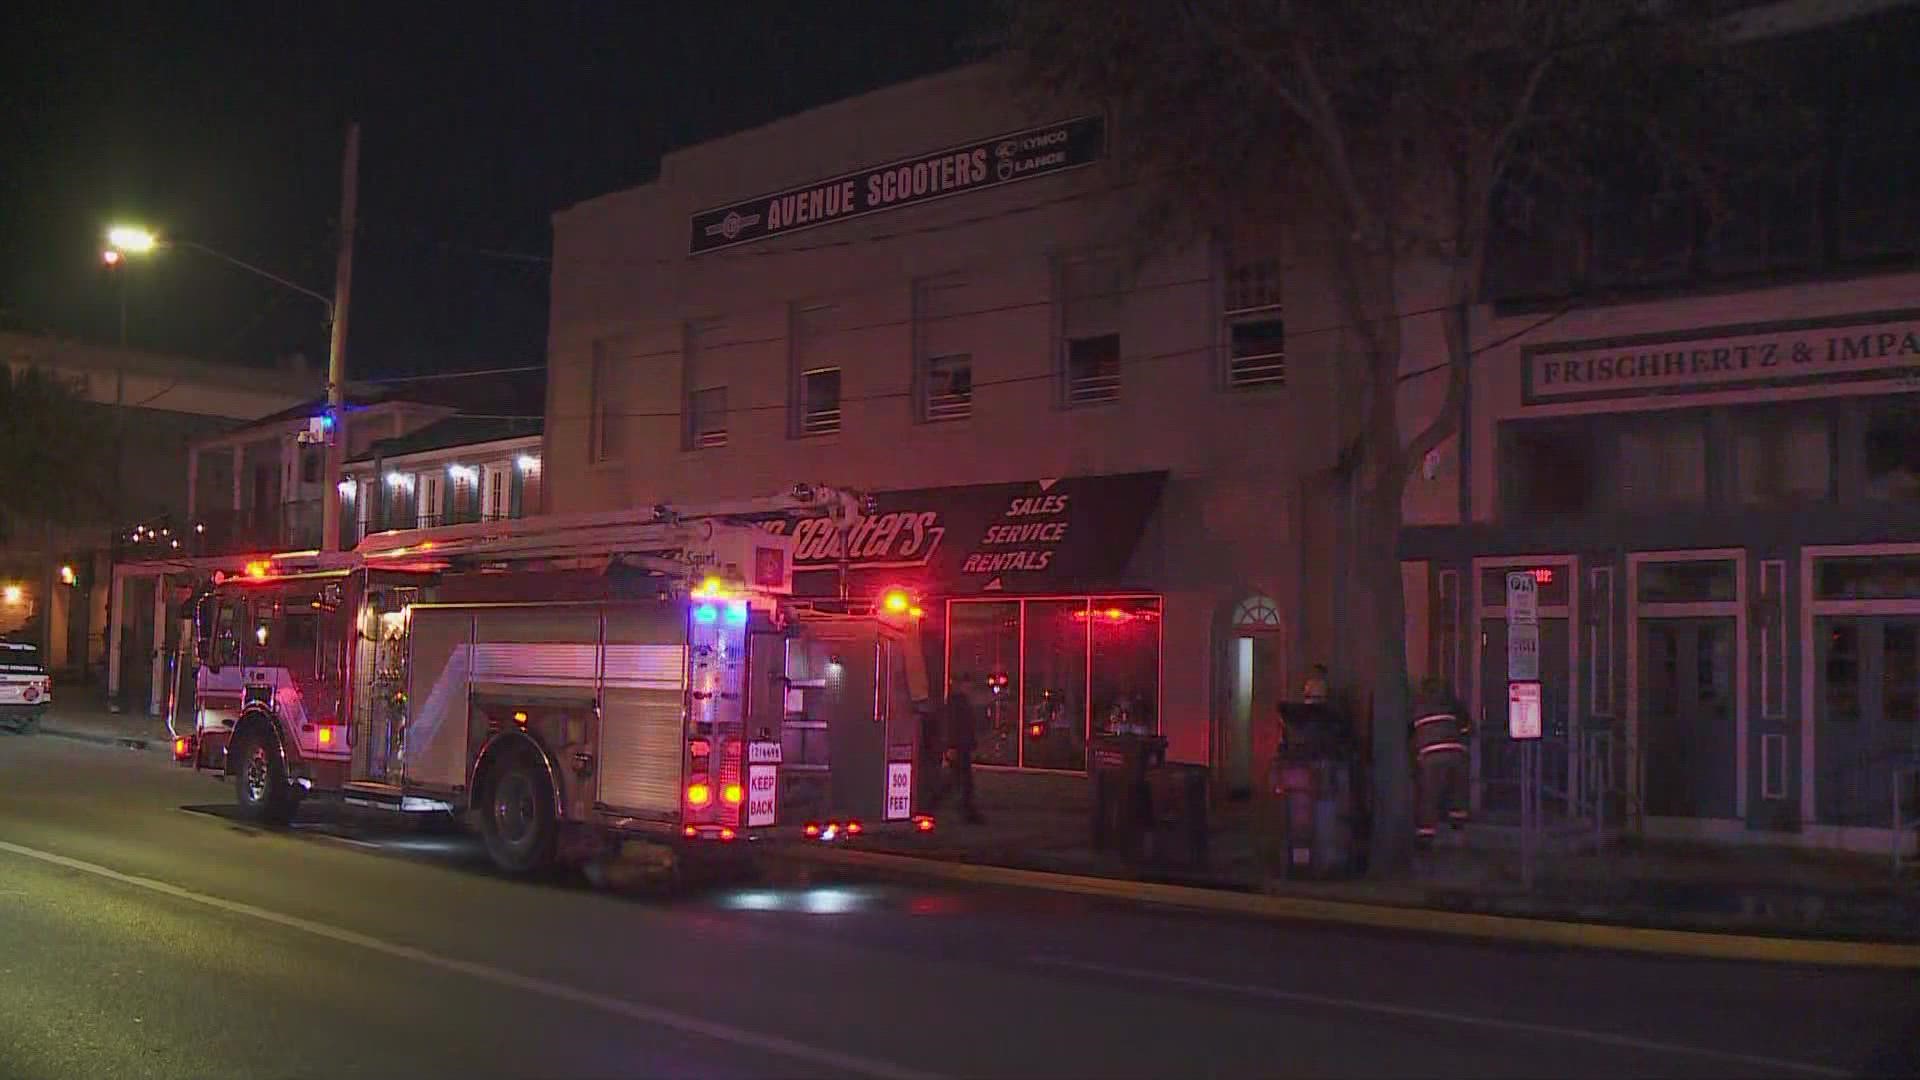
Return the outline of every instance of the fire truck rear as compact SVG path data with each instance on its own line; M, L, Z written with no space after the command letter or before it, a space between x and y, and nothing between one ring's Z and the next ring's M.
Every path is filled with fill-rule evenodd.
M927 830L932 821L912 814L915 710L926 703L902 673L919 648L907 613L828 613L792 601L790 540L718 514L699 519L661 509L645 524L606 515L551 519L517 527L463 526L376 538L351 556L271 558L207 586L195 603L193 727L175 740L180 761L232 779L241 813L264 823L285 823L303 799L321 796L396 810L456 813L479 832L495 864L513 873L595 859L630 837L720 848L781 834L818 837L882 826ZM810 510L826 489L798 489L785 500ZM808 735L816 727L843 745L836 761ZM850 665L863 691L822 693L843 686Z

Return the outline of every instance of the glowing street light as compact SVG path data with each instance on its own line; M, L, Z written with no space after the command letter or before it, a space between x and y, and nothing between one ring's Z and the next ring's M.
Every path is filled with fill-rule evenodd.
M159 245L159 240L151 231L140 227L123 225L110 228L107 233L107 239L111 250L121 254L147 254L153 252Z

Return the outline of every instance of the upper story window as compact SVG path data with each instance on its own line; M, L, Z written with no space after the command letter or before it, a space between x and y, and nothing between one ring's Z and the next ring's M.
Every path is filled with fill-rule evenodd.
M618 338L594 342L590 382L589 461L598 463L617 460L625 455L624 433L627 405L620 365L624 359Z
M1582 424L1532 423L1511 426L1502 439L1504 482L1502 514L1527 518L1548 518L1584 515L1594 509L1597 501L1599 461L1593 429Z
M841 428L842 415L841 404L841 370L836 367L807 370L802 373L802 434L810 436L837 433Z
M1278 240L1273 234L1250 231L1235 234L1226 245L1225 262L1226 277L1223 301L1223 338L1227 347L1226 383L1233 389L1283 385L1286 377L1284 320L1281 285L1281 263Z
M1753 506L1821 500L1831 497L1835 456L1832 423L1825 411L1746 410L1735 418L1733 459L1735 492L1740 504Z
M1704 505L1707 493L1707 441L1705 419L1697 414L1650 413L1629 423L1621 429L1612 455L1618 503L1623 509L1635 510Z
M934 421L965 419L971 415L973 396L973 368L971 354L962 353L928 357L922 384L924 389L923 420Z
M489 464L482 469L481 499L481 519L488 521L502 520L513 516L511 507L512 473L508 464Z
M716 386L694 391L689 397L689 419L691 443L694 448L717 448L726 446L728 442L728 392L726 386Z
M683 411L683 449L701 449L725 447L728 442L728 395L714 347L721 330L720 321L708 319L689 322L685 327L685 350L683 366L683 385L687 388Z
M922 423L966 419L972 412L973 371L971 330L966 320L968 282L957 275L916 281L914 296L917 417Z
M1865 493L1869 499L1890 502L1920 502L1920 407L1905 400L1896 399L1874 405L1869 410L1865 422L1863 458Z
M843 345L836 340L837 321L843 314L833 305L819 305L793 308L791 342L792 364L789 433L793 438L837 433L842 427L841 374L837 352Z
M419 473L415 490L417 499L416 508L416 528L434 528L443 523L445 493L443 473L437 469L429 469Z
M1061 267L1061 321L1063 345L1064 402L1069 406L1097 404L1118 400L1121 382L1121 339L1120 332L1124 276L1122 263L1117 257L1103 256L1070 260Z

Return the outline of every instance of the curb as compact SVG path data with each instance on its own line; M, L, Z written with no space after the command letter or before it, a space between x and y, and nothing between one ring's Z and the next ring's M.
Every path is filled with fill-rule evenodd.
M128 736L116 736L53 726L49 726L43 721L32 733L99 745L112 746L141 751L171 754L171 748L167 741Z
M974 884L1033 889L1254 918L1330 923L1508 942L1698 958L1839 967L1920 970L1920 945L1730 934L1572 922L1343 901L1247 893L954 862L874 852L796 848L782 854L798 860Z

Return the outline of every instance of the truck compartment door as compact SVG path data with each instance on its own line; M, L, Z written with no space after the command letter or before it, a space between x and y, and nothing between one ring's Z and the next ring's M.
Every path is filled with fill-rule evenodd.
M402 775L407 783L449 791L465 783L469 684L473 661L474 616L471 609L416 607L409 613L409 655L406 718L404 722Z
M599 745L597 802L611 809L644 816L673 817L680 807L687 660L685 609L664 601L656 606L610 608L606 611L602 711Z

